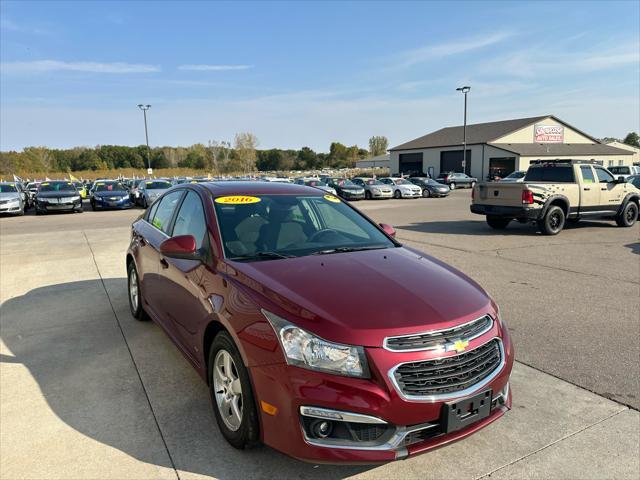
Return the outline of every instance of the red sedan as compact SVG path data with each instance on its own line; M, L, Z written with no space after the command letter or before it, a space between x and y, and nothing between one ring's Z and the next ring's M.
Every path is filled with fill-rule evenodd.
M509 334L494 302L480 286L458 271L428 255L399 244L392 226L378 225L339 198L311 187L263 182L182 184L167 191L133 224L131 242L126 259L130 308L134 317L157 322L209 385L214 412L221 432L231 445L241 449L261 442L294 457L310 461L370 463L393 460L435 448L468 436L502 416L511 406L509 378L514 358Z

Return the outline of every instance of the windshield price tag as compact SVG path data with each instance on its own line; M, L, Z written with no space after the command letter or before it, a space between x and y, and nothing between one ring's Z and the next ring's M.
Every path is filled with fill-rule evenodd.
M214 200L216 203L225 204L248 204L257 203L261 201L260 197L250 196L244 196L239 195L235 196L227 196L219 197Z
M325 199L331 202L336 203L340 203L340 199L335 196L331 195L325 195L324 198Z

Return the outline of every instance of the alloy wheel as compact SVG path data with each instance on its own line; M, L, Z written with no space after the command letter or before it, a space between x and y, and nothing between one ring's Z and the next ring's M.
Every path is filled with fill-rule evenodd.
M213 367L213 379L216 402L220 415L225 425L232 431L237 431L240 427L243 417L243 396L241 383L237 369L232 356L227 350L221 349L216 355Z
M129 275L129 293L132 309L134 311L138 309L139 296L138 285L137 273L135 268L131 268Z

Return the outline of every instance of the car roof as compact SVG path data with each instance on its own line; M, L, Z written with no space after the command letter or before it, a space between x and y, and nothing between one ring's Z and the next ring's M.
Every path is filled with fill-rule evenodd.
M317 189L303 185L273 182L245 181L227 181L219 182L214 181L198 184L196 184L206 189L214 196L233 195L268 195L277 194L300 195L306 195L313 194L320 195L325 194Z

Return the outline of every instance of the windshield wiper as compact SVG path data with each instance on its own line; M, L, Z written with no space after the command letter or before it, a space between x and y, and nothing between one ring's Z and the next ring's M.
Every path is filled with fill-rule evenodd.
M354 246L355 247L342 246L344 247L338 247L330 249L323 250L317 251L310 255L321 255L337 253L346 253L351 252L368 250L385 249L388 247L386 246L362 246L358 247Z
M232 260L241 260L262 259L276 259L293 258L294 256L271 251L261 251L250 255L234 257Z

